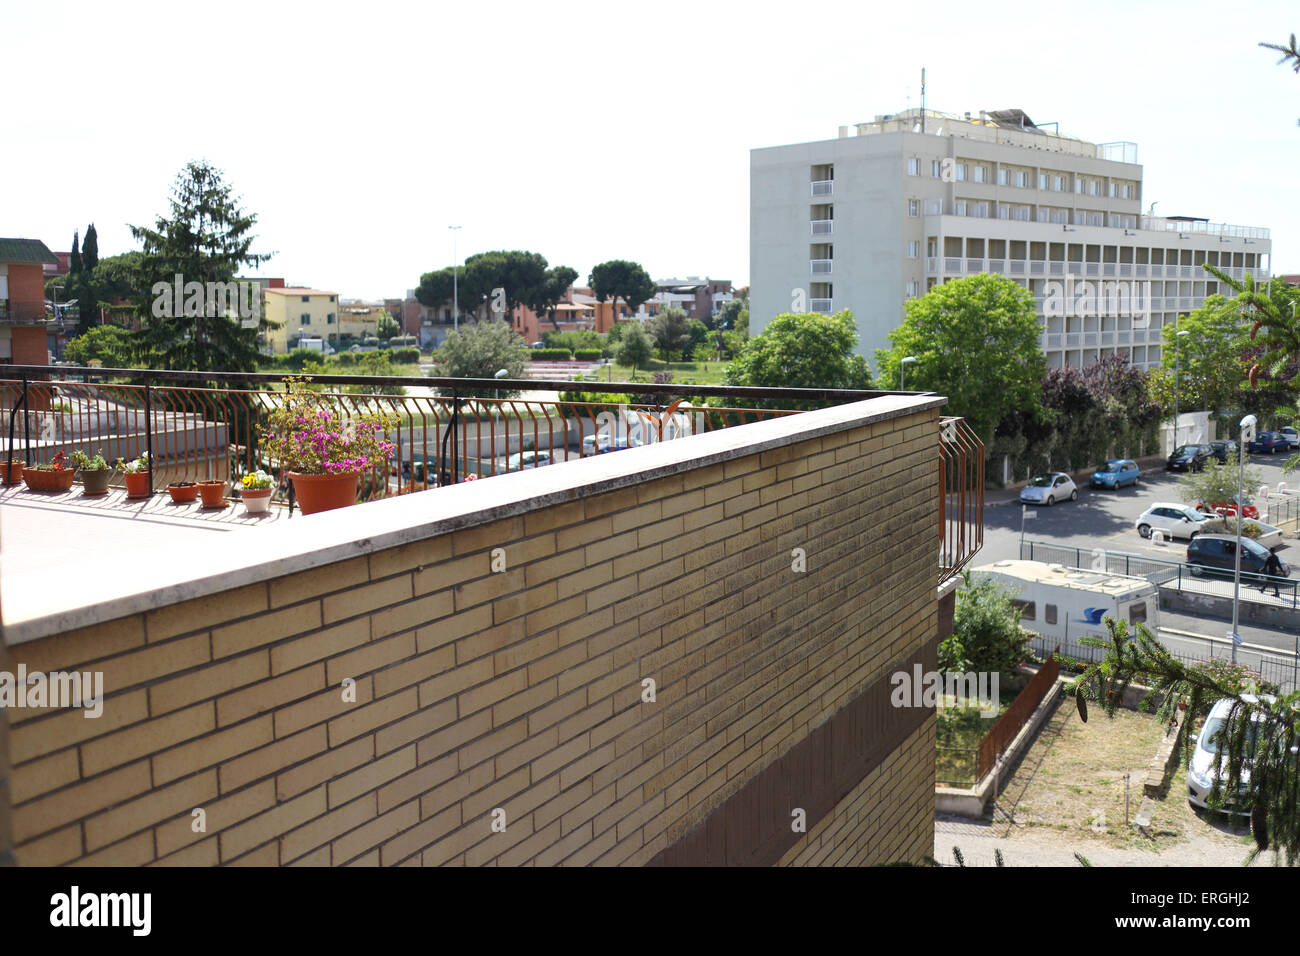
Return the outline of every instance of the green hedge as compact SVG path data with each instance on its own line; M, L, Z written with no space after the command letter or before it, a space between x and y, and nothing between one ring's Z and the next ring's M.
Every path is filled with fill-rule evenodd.
M414 364L419 362L420 358L420 353L418 348L410 347L401 347L393 350L392 355L392 362L399 364Z
M575 351L574 356L577 360L599 360L602 356L602 350L598 348L580 348Z
M572 360L572 354L570 350L566 348L541 348L537 349L529 349L531 361L554 360Z
M335 362L341 366L354 366L356 363L356 353L344 351L339 353L333 357Z

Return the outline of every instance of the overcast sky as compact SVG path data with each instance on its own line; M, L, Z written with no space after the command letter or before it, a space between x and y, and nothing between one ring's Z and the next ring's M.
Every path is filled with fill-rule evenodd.
M833 137L839 127L919 104L919 73L927 66L929 107L951 112L1022 108L1037 122L1059 121L1061 133L1094 141L1135 140L1146 183L1144 205L1157 201L1156 211L1272 228L1275 272L1300 272L1300 203L1296 187L1300 79L1258 42L1282 43L1300 24L1295 3L1099 2L1083 4L943 3L910 4L654 2L448 3L60 3L6 5L3 47L9 93L0 135L0 235L40 238L57 251L69 250L73 231L95 221L102 256L137 248L125 224L147 224L164 211L172 179L189 159L205 158L221 169L257 219L258 250L277 253L259 272L365 299L401 295L424 271L452 264L452 224L460 256L495 248L525 248L577 269L584 282L592 264L612 257L639 260L655 278L694 274L748 283L749 149Z

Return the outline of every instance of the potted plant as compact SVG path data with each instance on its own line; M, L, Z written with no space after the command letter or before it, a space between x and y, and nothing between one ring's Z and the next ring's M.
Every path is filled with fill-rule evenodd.
M109 489L109 481L113 473L113 469L102 455L102 450L92 457L79 450L73 452L72 458L76 468L80 471L84 495L100 495L107 494Z
M22 481L22 474L24 466L23 460L18 458L11 458L0 463L0 480L5 485L14 485Z
M259 469L257 472L244 475L241 480L241 495L247 513L264 513L268 512L273 489L274 480L271 475Z
M179 504L190 503L196 500L199 492L199 485L192 481L181 481L171 483L167 486L167 490L173 502Z
M150 459L147 451L129 463L119 458L116 466L123 472L127 490L127 498L142 498L149 497L152 492L149 473Z
M23 478L30 490L39 491L65 492L71 489L76 471L68 465L66 454L61 450L46 464L40 464L23 468Z
M210 479L198 482L198 488L203 508L219 508L226 506L225 493L227 483L223 480L214 480Z
M258 426L270 458L279 462L292 484L303 515L353 505L357 499L359 477L363 471L380 467L387 471L387 460L396 447L383 439L384 429L397 427L397 417L377 412L362 413L347 424L328 396L313 392L304 378L290 377L285 380L286 390L283 400L269 415L268 425Z

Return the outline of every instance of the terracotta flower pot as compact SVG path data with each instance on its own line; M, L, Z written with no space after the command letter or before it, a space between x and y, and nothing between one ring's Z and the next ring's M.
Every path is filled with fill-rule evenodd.
M274 488L269 488L263 489L243 489L241 493L247 513L267 513Z
M81 477L84 495L100 495L107 494L113 469L107 468L93 470L81 470Z
M199 485L194 482L173 482L167 486L167 490L174 503L190 503L196 500L199 492Z
M124 476L127 492L127 498L143 498L151 496L150 477L148 470L138 472L126 472Z
M4 485L15 485L21 482L23 478L24 462L19 459L12 459L7 462L0 464L0 478Z
M225 496L226 482L222 480L210 480L208 481L200 481L198 485L199 493L202 499L202 507L207 508L217 508L224 507L226 503Z
M23 468L23 477L29 489L34 491L51 492L65 492L71 489L75 475L73 469L51 470L47 471L30 468Z
M356 502L358 489L359 472L354 472L330 475L313 475L289 472L288 477L293 483L296 498L302 514L306 515L350 506Z

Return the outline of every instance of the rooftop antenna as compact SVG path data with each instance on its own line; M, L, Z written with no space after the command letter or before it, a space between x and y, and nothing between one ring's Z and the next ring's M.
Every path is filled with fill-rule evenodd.
M921 133L925 134L926 110L926 98L925 69L923 66L921 73L920 101L921 115Z

